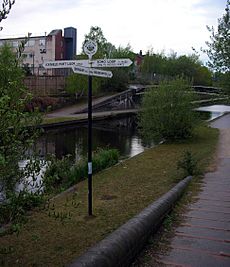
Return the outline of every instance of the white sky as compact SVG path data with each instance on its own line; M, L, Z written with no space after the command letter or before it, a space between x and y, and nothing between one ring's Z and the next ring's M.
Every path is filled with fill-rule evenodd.
M155 52L161 52L163 49L167 55L172 50L180 55L185 54L187 55L192 53L191 46L199 51L200 47L205 47L205 41L209 40L209 33L206 28L206 25L217 27L217 19L222 17L226 4L226 0L17 0L6 20L2 21L1 26L5 27L0 33L0 38L17 37L25 36L30 31L34 36L47 34L54 29L60 29L71 26L77 28L78 33L77 48L80 53L84 35L89 32L91 26L97 26L101 27L107 40L116 46L126 46L129 42L134 52L138 52L142 49L144 53L152 47Z

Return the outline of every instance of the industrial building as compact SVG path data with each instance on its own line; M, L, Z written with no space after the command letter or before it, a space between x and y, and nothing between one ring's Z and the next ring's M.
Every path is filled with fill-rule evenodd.
M31 36L26 44L25 49L23 53L23 65L27 67L33 75L65 75L65 70L48 70L43 68L43 64L45 61L56 60L67 60L74 59L77 49L77 29L72 27L64 28L64 32L60 29L52 30L48 35L40 36ZM26 37L21 37L17 38L0 39L0 47L5 43L7 43L16 51L20 43Z

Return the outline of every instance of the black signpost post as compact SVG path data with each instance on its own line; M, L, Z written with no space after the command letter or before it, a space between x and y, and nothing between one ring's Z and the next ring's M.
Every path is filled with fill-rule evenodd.
M92 173L92 77L90 74L88 77L88 215L91 216L92 214Z
M92 60L92 56L97 52L97 44L94 40L89 40L84 44L83 49L86 55L88 55L89 60L68 60L48 61L43 64L44 68L50 68L48 69L59 68L72 68L73 72L84 75L88 75L88 215L91 216L93 215L93 208L92 179L93 168L92 163L92 76L102 77L107 78L111 78L113 75L111 71L107 71L99 69L95 69L94 67L126 67L131 66L132 62L129 58L111 59L102 59Z
M93 208L92 183L92 174L93 170L92 161L92 76L89 70L88 81L88 215L91 216L93 215ZM91 69L92 65L92 57L97 51L97 43L91 40L90 40L85 43L83 48L86 55L87 54L89 58L89 69Z

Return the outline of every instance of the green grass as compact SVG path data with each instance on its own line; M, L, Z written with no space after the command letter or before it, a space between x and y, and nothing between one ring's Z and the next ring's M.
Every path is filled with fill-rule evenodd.
M145 247L140 254L133 263L130 267L148 267L153 266L160 267L158 260L159 260L157 254L166 255L171 249L171 241L174 236L175 238L175 232L178 227L184 222L185 218L183 215L188 211L189 204L195 201L196 197L201 190L202 184L201 182L202 176L195 176L192 180L186 189L183 195L174 207L174 208L165 218L158 232L151 236L149 238L148 242ZM209 171L214 171L213 166L210 166Z
M200 127L193 138L185 142L174 144L164 144L149 150L131 159L124 161L118 165L99 173L93 177L93 207L94 217L87 217L87 181L83 181L77 185L71 192L63 194L52 200L46 208L32 212L28 217L28 221L21 229L18 234L6 235L0 238L0 265L11 266L62 266L67 264L82 253L88 248L93 245L113 231L148 205L168 191L183 174L176 171L177 162L185 150L190 150L200 161L200 169L205 170L213 157L218 137L218 130L206 127Z

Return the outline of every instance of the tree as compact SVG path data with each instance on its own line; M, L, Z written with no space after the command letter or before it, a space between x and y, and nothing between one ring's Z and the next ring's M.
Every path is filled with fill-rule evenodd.
M97 26L91 26L90 31L89 33L85 35L85 39L82 45L82 48L87 40L92 40L96 42L98 46L98 50L95 56L93 57L98 58L109 58L115 49L115 45L114 47L111 43L110 44L104 36L103 32L101 28Z
M222 18L218 19L218 27L216 32L213 26L211 27L207 26L207 28L211 34L210 39L210 41L207 41L206 44L208 48L202 51L206 52L209 58L209 66L216 71L226 72L230 72L230 0L227 0L226 8L225 9L225 13Z
M133 66L131 65L130 67L118 68L111 68L112 74L113 72L113 77L110 79L106 79L102 80L101 86L102 90L106 91L110 90L111 91L119 91L119 92L127 89L127 86L132 74ZM132 50L131 46L129 44L125 47L120 46L117 48L113 49L113 50L111 54L111 58L128 58L132 60L133 62L135 59L135 55Z
M139 119L139 124L142 133L145 139L149 141L156 140L156 141L165 140L169 140L184 139L190 137L197 122L197 118L195 113L193 109L194 107L192 103L194 99L194 95L190 84L188 81L178 78L174 80L169 82L161 82L158 88L153 88L148 91L144 94L143 100L141 106L141 111Z
M0 48L0 192L9 200L12 195L14 195L15 185L27 176L28 176L35 170L21 169L19 165L19 162L26 159L26 152L31 146L35 137L37 136L37 132L36 127L40 121L40 117L35 113L24 112L25 104L32 98L23 82L24 72L20 66L21 62L20 59L24 44L22 42L17 54L13 53L10 47L6 44Z
M141 67L141 71L143 75L148 77L153 77L157 75L162 75L166 73L164 71L167 59L164 53L157 54L152 51L154 50L149 50L151 51L148 51L146 56L145 57Z
M211 86L212 84L212 74L210 70L205 66L197 66L197 67L194 78L194 85L198 85Z
M97 43L98 47L98 51L93 57L94 59L101 58L129 58L134 61L135 56L129 44L125 47L120 46L117 48L106 39L101 28L97 26L92 26L89 33L85 35L85 39L82 45L82 49L85 43L85 42L89 40L93 40ZM93 89L95 93L101 89L106 91L110 90L111 91L121 91L126 89L128 82L130 78L131 68L127 68L111 69L113 73L113 77L111 79L99 78L93 78ZM75 93L76 96L80 96L87 91L88 85L87 81L87 77L83 77L80 75L73 74L68 77L67 84L67 91L71 93ZM87 59L82 50L82 54L77 59Z
M74 73L70 75L67 78L66 90L71 94L75 94L76 99L80 98L85 94L87 93L88 87L88 76L77 74ZM94 94L100 90L101 82L101 78L94 77L94 78L92 81L93 84L92 85L93 92Z
M2 10L0 10L0 22L4 19L6 19L8 14L9 14L11 9L13 5L14 3L15 5L15 0L3 0L2 6ZM0 27L0 30L2 30L2 27Z
M210 85L211 81L211 73L206 67L202 66L202 64L199 60L199 55L193 54L188 56L184 55L177 57L175 52L168 56L164 55L164 53L156 54L151 50L147 54L144 58L141 68L141 70L143 77L153 81L157 83L161 80L174 78L178 76L183 77L190 80L193 84L206 85Z

